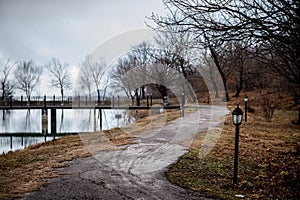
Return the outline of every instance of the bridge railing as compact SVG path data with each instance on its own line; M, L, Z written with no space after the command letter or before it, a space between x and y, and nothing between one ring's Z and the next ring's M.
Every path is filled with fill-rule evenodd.
M16 96L2 100L0 100L0 107L20 107L29 106L41 107L58 106L56 107L63 106L83 107L102 106L113 106L111 107L120 106L128 107L133 106L151 106L157 104L162 105L166 105L162 98L155 98L148 96L144 98L140 99L139 103L134 99L123 97L118 96L114 96L99 100L95 97L90 97L86 95L82 96L67 96L63 97L54 95L50 96L44 95L46 96L32 96L29 100L23 96ZM175 98L169 98L167 104L170 105L179 105L179 101Z

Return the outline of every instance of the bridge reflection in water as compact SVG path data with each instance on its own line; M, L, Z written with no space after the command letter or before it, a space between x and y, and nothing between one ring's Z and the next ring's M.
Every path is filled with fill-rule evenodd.
M135 120L123 109L86 109L54 109L29 109L26 110L22 109L6 109L0 110L0 114L1 118L0 123L0 154L25 148L33 144L39 143L51 140L58 137L71 134L77 134L83 132L90 132L100 130L106 130L133 122ZM115 119L117 115L119 119Z

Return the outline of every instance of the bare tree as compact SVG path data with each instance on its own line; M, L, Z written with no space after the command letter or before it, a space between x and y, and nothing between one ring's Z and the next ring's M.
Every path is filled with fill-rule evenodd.
M106 97L106 94L110 84L108 83L110 82L108 77L107 76L103 82L104 87L102 89L102 99L103 103Z
M154 64L149 64L146 69L146 74L144 82L149 84L149 83L153 84L150 86L155 86L154 89L157 89L164 101L164 97L168 95L169 91L173 93L178 96L180 96L183 92L182 88L187 88L187 80L183 78L182 74L175 69L171 68L167 65L164 65L160 63L152 63Z
M117 61L117 62L110 75L112 83L112 87L116 90L120 89L125 92L126 95L133 100L135 96L135 92L136 88L134 88L133 83L133 82L135 78L131 72L130 74L130 69L131 71L133 67L132 65L127 57L123 57L125 58L119 58Z
M182 72L180 72L179 67L166 56L166 51L156 48L147 42L143 42L138 45L133 47L125 56L119 59L116 65L111 74L112 84L113 82L114 87L121 88L126 94L129 97L136 100L136 105L140 105L140 99L144 98L145 92L145 88L151 88L152 92L156 89L161 95L161 97L164 101L164 97L167 96L170 89L178 95L179 93L182 94L183 90L182 91L183 86L187 86L188 85L184 82ZM180 88L180 92L176 91Z
M233 80L235 83L235 89L236 89L234 97L238 97L240 93L244 87L246 78L246 72L249 72L250 65L250 62L252 65L251 60L253 59L254 53L253 51L246 41L242 42L243 41L228 41L223 44L223 49L219 53L221 66L224 73L227 79ZM251 66L256 68L257 66ZM247 74L249 77L249 73Z
M190 54L194 51L190 48L192 37L189 33L180 32L180 30L163 30L163 31L159 33L155 39L158 48L160 52L158 53L162 56L159 58L157 54L157 58L166 64L170 67L175 69L179 72L183 74L184 78L188 78L188 73L193 73L194 69L191 63L193 54Z
M182 27L181 31L193 32L197 36L197 40L205 47L209 48L216 65L219 70L222 77L224 78L216 50L223 42L236 40L250 40L254 46L258 46L265 51L264 57L271 65L271 70L274 71L286 81L295 86L299 91L300 79L300 19L300 5L299 1L293 0L255 0L251 1L237 0L230 0L226 1L220 0L197 0L193 1L187 0L165 0L164 3L171 13L164 17L153 14L150 18L157 24L156 28L160 29L169 26L175 27L178 26Z
M83 65L81 65L80 68L79 76L79 80L78 80L80 85L83 90L87 89L89 98L90 101L91 99L91 93L93 84L93 80L91 74L91 73L88 68L87 68Z
M153 45L148 42L144 41L131 48L130 52L128 52L128 56L131 60L136 66L141 66L152 63L153 59L152 53L153 49Z
M158 49L155 56L156 60L155 62L158 62L170 68L177 70L182 75L184 79L189 80L189 76L195 73L195 58L199 56L196 56L193 54L198 50L191 48L193 36L187 32L182 32L178 29L175 30L166 28L161 32L159 33L155 39ZM195 96L191 87L187 87L189 88L185 88L192 98L195 103L197 97Z
M100 103L100 96L101 82L105 73L106 69L106 64L103 58L100 58L99 61L94 61L90 55L86 55L85 59L82 64L83 70L85 71L83 75L85 76L87 75L91 77L83 77L81 78L85 79L86 84L90 81L86 80L91 78L93 82L93 84L96 88L97 91L98 103Z
M144 84L146 77L146 66L150 64L152 59L149 52L152 48L150 44L146 42L143 42L131 48L129 52L121 58L119 58L114 68L111 73L112 85L116 88L121 88L125 93L129 97L133 100L136 99L136 105L139 106L140 104L140 100L145 97L145 89L146 85Z
M3 100L13 94L14 84L9 80L9 76L13 67L14 67L15 63L11 63L9 58L4 62L6 63L1 63L1 72L0 76L1 88L1 100Z
M151 44L148 42L146 42L145 41L141 43L133 47L132 47L131 51L127 54L129 61L134 69L132 73L135 77L135 87L136 87L135 91L135 95L137 103L138 105L140 100L140 99L144 99L146 98L145 94L145 90L146 84L142 84L146 77L146 66L150 64L153 60L152 56L151 56L153 48ZM138 74L136 73L138 70Z
M70 73L68 69L69 65L64 63L64 64L59 61L59 59L53 58L52 59L48 65L46 65L46 67L52 77L51 81L51 85L56 88L60 89L62 100L64 99L64 91L67 89L72 89L70 77Z
M216 70L214 70L215 68L213 67L214 65L213 59L209 56L207 51L203 51L202 53L203 59L202 57L203 63L198 66L200 71L204 72L205 77L202 78L209 80L206 82L210 85L207 85L208 88L212 88L215 92L215 98L219 98L219 90L218 85L216 79Z
M21 90L24 91L29 102L30 102L30 97L32 93L33 90L38 86L42 72L42 68L38 67L32 60L30 61L23 61L18 63L17 66L16 70L14 71L16 82L16 87Z

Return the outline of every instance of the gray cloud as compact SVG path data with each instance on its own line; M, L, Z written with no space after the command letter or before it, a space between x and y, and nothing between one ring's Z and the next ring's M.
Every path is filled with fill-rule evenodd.
M66 62L77 64L87 54L93 51L98 45L112 37L126 31L144 27L145 16L149 16L153 12L163 12L163 8L161 0L88 0L87 1L75 0L13 0L8 1L0 0L0 57L10 57L16 61L24 59L32 59L43 65L49 61L51 57L56 57Z

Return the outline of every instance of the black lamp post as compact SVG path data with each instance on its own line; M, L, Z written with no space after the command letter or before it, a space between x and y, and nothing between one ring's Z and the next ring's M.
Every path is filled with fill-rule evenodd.
M248 99L249 101L248 96L246 96L244 97L245 107L245 122L247 122L247 117L248 103Z
M242 122L243 116L243 111L237 106L232 113L232 116L233 122L236 128L235 131L235 145L234 162L234 169L233 184L237 184L238 164L238 156L239 138L239 127Z

